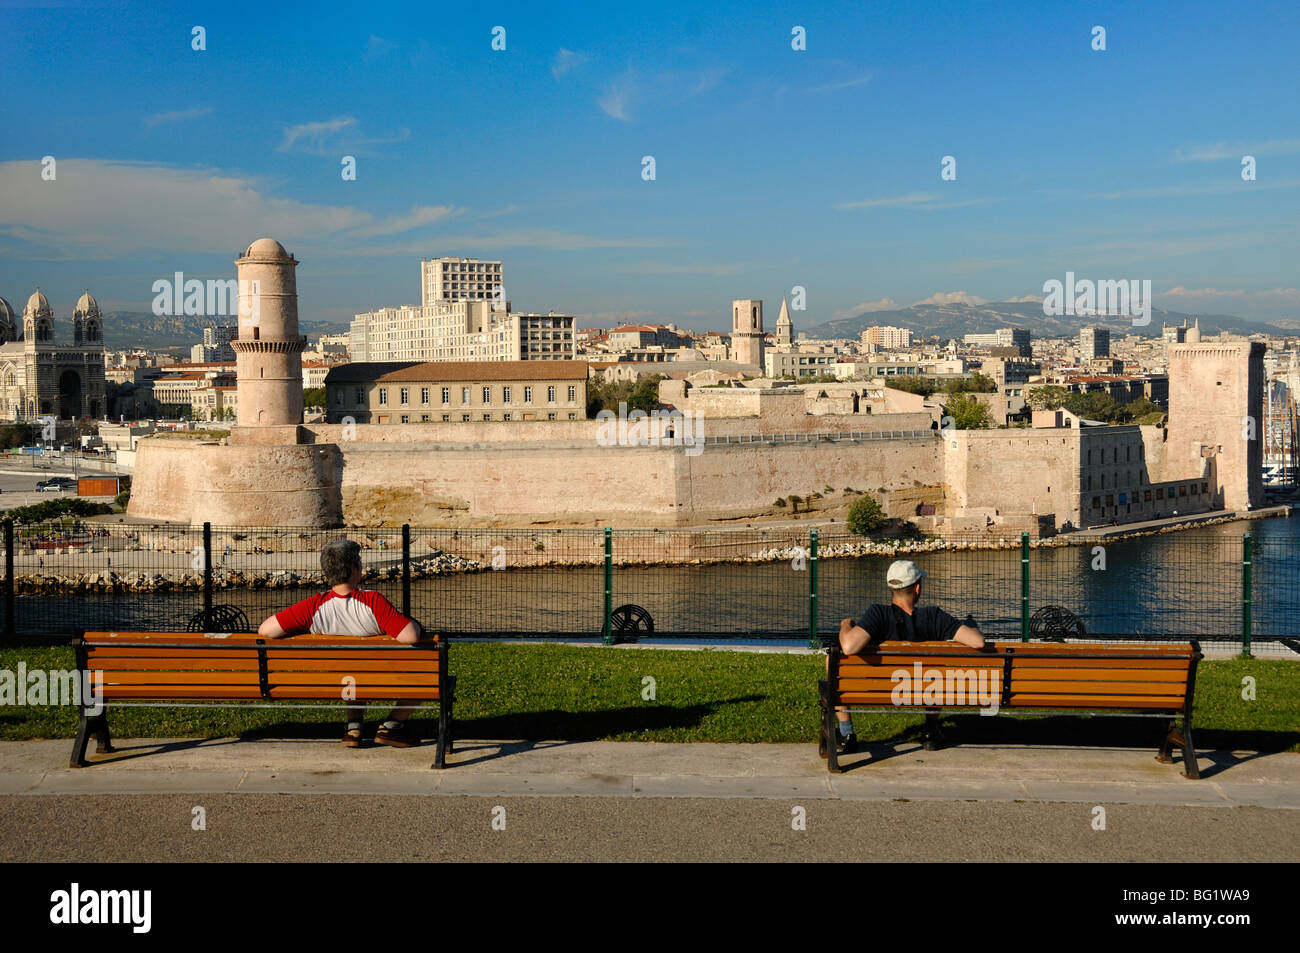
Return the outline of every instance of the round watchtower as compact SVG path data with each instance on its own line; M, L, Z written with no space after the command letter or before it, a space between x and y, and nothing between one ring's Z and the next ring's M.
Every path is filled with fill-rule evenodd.
M301 357L306 339L299 334L295 270L298 263L275 239L263 238L251 244L242 257L236 260L239 283L238 337L230 343L236 354L238 427L279 427L300 425L303 419L303 387Z

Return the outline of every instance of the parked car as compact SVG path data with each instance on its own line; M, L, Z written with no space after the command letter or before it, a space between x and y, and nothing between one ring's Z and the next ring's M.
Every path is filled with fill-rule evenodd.
M56 480L51 479L38 483L36 489L40 492L63 492L64 486Z

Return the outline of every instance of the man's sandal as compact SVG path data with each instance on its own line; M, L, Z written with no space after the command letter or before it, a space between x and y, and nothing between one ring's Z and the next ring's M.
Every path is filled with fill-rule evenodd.
M355 748L359 748L363 746L362 734L360 729L346 729L340 742L344 747Z

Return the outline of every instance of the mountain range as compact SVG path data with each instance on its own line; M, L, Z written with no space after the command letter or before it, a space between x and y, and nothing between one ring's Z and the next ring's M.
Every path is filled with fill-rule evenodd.
M944 341L972 333L990 333L1000 328L1015 327L1028 329L1033 339L1075 337L1081 328L1094 325L1108 327L1116 336L1131 333L1143 336L1160 336L1164 324L1176 325L1198 321L1202 332L1212 334L1222 331L1246 335L1253 334L1294 335L1300 328L1300 319L1280 319L1272 324L1249 321L1233 315L1195 315L1153 308L1148 325L1135 327L1129 318L1070 315L1053 316L1044 314L1042 302L998 302L982 304L921 304L902 309L865 312L853 317L832 320L804 329L796 327L796 331L805 331L810 338L859 338L862 331L872 326L903 327L924 338L937 336Z
M201 316L179 315L156 315L151 312L125 311L113 311L105 314L103 327L106 347L113 350L146 347L151 349L188 348L203 341L203 328L216 324L236 323L235 316L219 320ZM349 329L345 323L325 321L300 320L300 333L308 335L327 333L340 333Z

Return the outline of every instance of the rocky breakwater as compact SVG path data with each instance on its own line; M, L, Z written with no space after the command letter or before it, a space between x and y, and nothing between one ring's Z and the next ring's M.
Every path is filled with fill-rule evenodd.
M64 572L15 573L15 589L18 594L95 593L201 591L204 586L204 573L191 571L181 572L138 571L125 569ZM213 587L218 590L235 589L259 590L264 589L327 588L320 572L299 572L287 570L225 570L213 570ZM447 553L441 552L411 558L411 579L420 579L485 569L480 563ZM398 563L366 570L362 585L401 580L402 566Z

